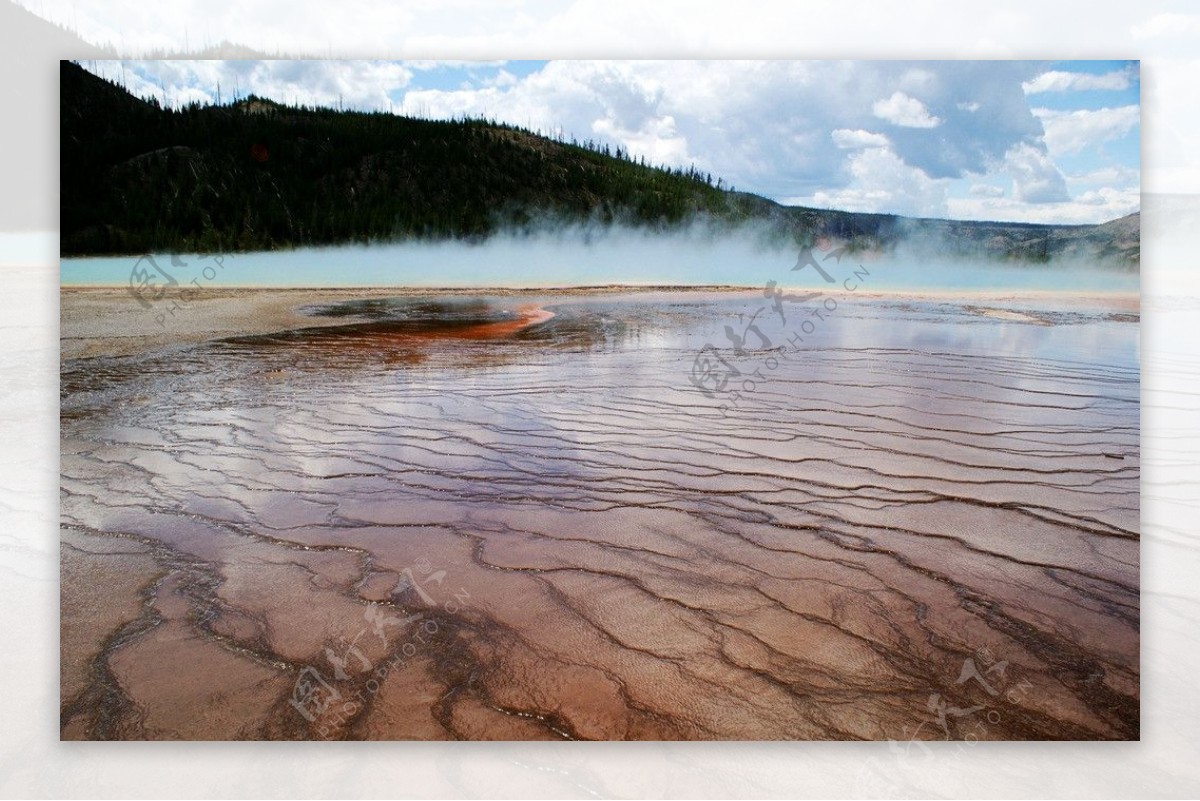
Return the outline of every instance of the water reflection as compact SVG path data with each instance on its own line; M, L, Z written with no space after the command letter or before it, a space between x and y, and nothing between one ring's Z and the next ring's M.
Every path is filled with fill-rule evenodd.
M580 298L551 295L444 300L384 299L311 309L346 321L129 356L63 361L63 523L94 552L106 536L147 545L135 555L163 572L151 603L156 619L122 638L96 632L108 680L63 715L70 735L415 738L898 738L926 723L930 693L966 710L987 700L955 681L966 657L983 647L1038 688L989 731L992 738L1129 739L1138 733L1138 326L1102 307L844 299L820 317L801 307L761 319L762 296ZM304 719L286 704L301 666L318 669L347 696L372 692L372 704L342 718ZM688 379L696 354L707 345L741 372L730 393L708 398ZM366 615L428 616L439 632L418 654L398 629L360 638ZM400 581L420 563L445 579L421 596ZM326 655L354 641L364 656L333 669ZM363 667L398 657L399 668L382 682ZM470 597L448 613L445 593L454 587ZM64 620L86 617L64 600Z

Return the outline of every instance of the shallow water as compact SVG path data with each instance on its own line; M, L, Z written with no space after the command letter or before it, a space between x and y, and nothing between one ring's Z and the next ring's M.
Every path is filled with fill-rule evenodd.
M346 324L235 338L129 356L64 361L62 372L64 738L610 738L1125 739L1138 737L1139 382L1136 315L1074 303L1005 304L1002 313L959 302L859 300L843 295L772 305L768 299L671 296L521 298L556 315L524 329L513 298L369 301L337 307ZM141 576L142 596L106 576ZM111 610L93 622L85 609Z
M791 247L769 246L751 231L715 232L696 227L668 233L643 230L570 228L528 236L497 236L480 245L461 242L416 242L217 254L156 254L149 263L137 256L62 258L61 285L137 286L135 271L146 271L155 287L173 281L182 287L346 287L408 286L413 287L524 287L608 285L759 286L771 278L787 286L825 288L821 277L811 269L794 270L798 253ZM1084 293L1102 291L1138 292L1140 273L1079 263L1034 265L923 258L900 252L873 254L867 264L874 290L1057 291ZM838 271L850 264L830 254L821 260Z

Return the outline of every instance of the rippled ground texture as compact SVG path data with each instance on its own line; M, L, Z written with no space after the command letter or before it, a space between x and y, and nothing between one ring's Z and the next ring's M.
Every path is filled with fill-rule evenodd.
M63 738L884 739L899 741L950 739L1132 739L1139 733L1138 616L1139 423L1136 310L1049 301L999 305L840 299L834 312L810 314L820 299L765 308L760 296L685 295L311 304L327 327L180 345L129 355L66 359L62 366L62 734Z

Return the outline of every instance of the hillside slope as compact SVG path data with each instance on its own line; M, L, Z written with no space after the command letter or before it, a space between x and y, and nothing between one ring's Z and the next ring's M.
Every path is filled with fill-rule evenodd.
M728 191L719 180L693 170L664 170L602 147L561 142L484 120L428 121L385 114L296 108L253 97L229 105L165 110L68 62L61 63L61 250L63 255L245 250L417 238L481 240L501 229L530 230L563 222L619 223L665 229L700 219L718 226L757 223L768 237L805 245L824 233L848 241L852 248L887 250L906 242L920 252L1039 262L1066 255L1137 269L1139 248L1137 216L1102 226L1052 226L931 220L787 207L758 196Z

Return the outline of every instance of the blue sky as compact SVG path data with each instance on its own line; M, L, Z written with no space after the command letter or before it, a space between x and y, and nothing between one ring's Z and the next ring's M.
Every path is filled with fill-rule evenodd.
M131 90L172 104L216 101L218 82L222 99L253 93L283 102L382 110L425 117L487 116L538 130L618 145L652 162L677 166L693 164L737 187L789 204L922 216L1066 223L1102 222L1138 210L1140 186L1140 78L1136 61L569 61L466 62L392 61L144 61L84 63L93 72L124 80Z

